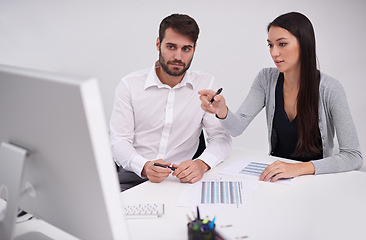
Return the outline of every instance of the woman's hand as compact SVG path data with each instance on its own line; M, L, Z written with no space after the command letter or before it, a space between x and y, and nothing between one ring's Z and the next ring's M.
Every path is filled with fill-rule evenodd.
M282 178L291 178L296 177L302 175L310 174L314 174L315 170L314 165L310 162L292 163L288 163L277 160L270 165L265 168L265 169L262 173L259 178L260 181L266 181L270 180L270 182L274 182Z
M220 118L222 119L226 118L228 111L225 98L221 95L216 95L215 97L216 92L212 90L202 90L197 93L200 94L201 106L201 107L204 111L208 113L215 114ZM210 102L213 97L214 100L211 104Z

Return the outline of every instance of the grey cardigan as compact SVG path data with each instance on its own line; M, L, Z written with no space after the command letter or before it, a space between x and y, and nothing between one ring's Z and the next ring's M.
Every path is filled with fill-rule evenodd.
M315 167L315 174L342 172L358 169L362 166L363 160L355 127L351 115L344 90L342 86L338 81L331 77L321 73L321 78L319 90L320 95L319 104L319 128L322 140L323 148L323 159L311 161ZM271 154L272 150L272 145L271 141L273 120L275 108L275 88L279 74L278 68L265 68L260 71L252 85L248 95L235 114L229 110L226 118L220 121L223 127L234 137L239 135L243 132L258 113L266 106L266 117L268 128L268 140ZM335 132L336 132L339 146L339 153L333 154Z

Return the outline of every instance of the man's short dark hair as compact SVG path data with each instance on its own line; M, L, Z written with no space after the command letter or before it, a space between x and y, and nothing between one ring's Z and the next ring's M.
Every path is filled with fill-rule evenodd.
M197 41L199 33L199 29L198 25L194 19L187 15L183 14L173 14L169 16L168 16L161 21L159 31L159 36L160 42L162 42L165 36L165 31L167 28L171 28L179 33L188 37L193 41L195 46Z

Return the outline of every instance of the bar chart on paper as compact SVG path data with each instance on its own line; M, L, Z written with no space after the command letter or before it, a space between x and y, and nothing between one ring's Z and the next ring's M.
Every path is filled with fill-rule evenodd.
M203 181L202 183L201 200L201 204L236 204L234 205L242 204L242 182L236 181Z
M250 164L240 171L240 173L255 175L260 176L261 174L268 165L268 164L253 162L250 163Z

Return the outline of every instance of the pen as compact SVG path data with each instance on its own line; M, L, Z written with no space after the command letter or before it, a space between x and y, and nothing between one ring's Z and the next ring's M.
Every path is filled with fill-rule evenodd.
M216 215L211 222L210 225L210 229L213 229L214 227L215 222L216 218Z
M199 231L204 231L203 227L205 226L202 225L202 221L200 217L199 207L197 205L197 214L195 222L196 222L199 228Z
M202 220L203 227L204 231L210 230L210 222L208 218L206 218Z
M215 94L210 101L210 103L211 105L214 101L214 97L222 92L223 88L219 88Z
M197 218L195 219L200 220L200 216L199 207L197 205Z
M163 165L158 163L154 163L154 166L157 166L165 168L169 168L173 171L177 169L176 168L169 166Z

